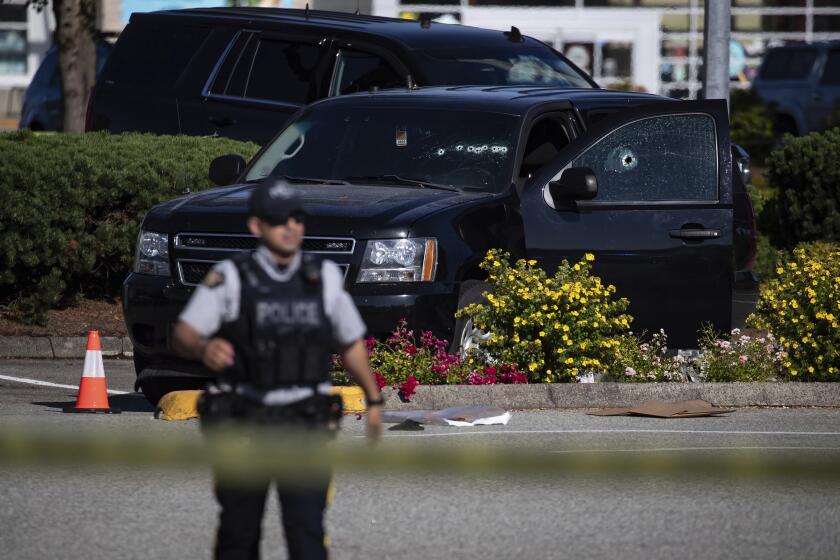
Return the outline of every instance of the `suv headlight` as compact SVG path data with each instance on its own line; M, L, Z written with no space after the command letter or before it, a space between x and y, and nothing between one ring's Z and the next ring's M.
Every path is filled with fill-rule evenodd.
M435 238L410 238L390 240L368 240L357 280L358 283L381 282L407 282L430 281L434 280L437 264L437 244Z
M168 234L157 233L153 232L141 231L138 237L134 267L134 273L164 276L169 276L170 272L168 248Z

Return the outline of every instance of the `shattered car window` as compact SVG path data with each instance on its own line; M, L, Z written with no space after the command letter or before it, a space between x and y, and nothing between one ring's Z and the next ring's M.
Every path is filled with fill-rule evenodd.
M248 173L247 180L256 180L269 175L344 180L355 178L395 176L468 190L500 192L510 185L518 119L509 115L480 111L454 111L450 109L423 109L399 106L355 106L338 105L317 107L306 111L283 131L267 148Z
M596 200L617 201L710 200L717 200L717 155L715 125L713 119L706 115L691 114L655 117L631 123L620 128L599 141L572 163L572 167L590 167L594 172L598 182L598 194Z

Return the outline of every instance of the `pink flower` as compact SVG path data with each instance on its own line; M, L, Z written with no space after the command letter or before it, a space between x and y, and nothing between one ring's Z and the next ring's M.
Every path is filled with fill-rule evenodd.
M408 402L413 394L415 394L417 385L420 383L415 379L413 375L409 375L403 383L399 387L399 396L404 402Z
M742 364L747 362L748 361L748 357L745 355L740 355L739 358L739 362Z
M387 385L387 381L385 379L378 371L373 371L373 375L378 386L380 390Z
M376 341L374 337L369 337L371 338L365 339L365 341L366 347L369 354L373 353Z
M625 370L625 375L630 376L635 376L637 372L636 371L634 368L628 366Z
M413 344L408 344L408 345L405 349L406 353L411 356L415 356L417 352L417 347Z

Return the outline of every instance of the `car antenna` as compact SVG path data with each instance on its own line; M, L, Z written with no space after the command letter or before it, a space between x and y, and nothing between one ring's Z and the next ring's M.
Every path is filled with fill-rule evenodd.
M407 73L406 78L406 85L408 90L411 91L417 89L417 85L412 75Z
M503 32L503 34L509 41L514 42L523 42L523 37L520 31L517 27L511 26L510 31Z
M360 5L360 0L357 0L356 3L356 9L354 13L356 16L360 15L360 10L359 3Z
M306 20L308 20L309 10L309 4L308 1L305 5L304 15Z

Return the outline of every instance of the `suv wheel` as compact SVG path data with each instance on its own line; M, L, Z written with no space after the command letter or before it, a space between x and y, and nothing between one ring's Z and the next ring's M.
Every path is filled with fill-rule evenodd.
M471 317L458 317L455 323L452 340L450 346L450 353L465 358L469 350L478 348L481 341L488 339L491 335L474 326ZM491 289L489 283L477 282L468 286L460 295L457 307L459 311L473 303L486 303L487 301L483 294Z

